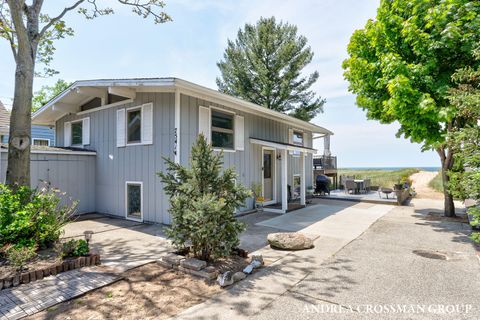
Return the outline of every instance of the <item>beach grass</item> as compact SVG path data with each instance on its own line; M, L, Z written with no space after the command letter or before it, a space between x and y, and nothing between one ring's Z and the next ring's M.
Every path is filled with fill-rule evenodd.
M372 186L377 186L384 187L393 188L394 184L398 183L411 175L420 171L418 168L403 168L395 170L389 169L338 169L338 175L341 176L342 175L353 176L358 179L371 179Z
M439 173L428 183L429 187L439 192L443 193L444 189L443 187L443 183L442 179L441 172L437 172Z

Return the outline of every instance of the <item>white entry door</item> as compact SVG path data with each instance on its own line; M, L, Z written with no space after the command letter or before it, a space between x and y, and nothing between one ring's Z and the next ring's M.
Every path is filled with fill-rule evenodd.
M266 204L270 203L274 203L275 197L275 151L271 149L263 149L263 196Z

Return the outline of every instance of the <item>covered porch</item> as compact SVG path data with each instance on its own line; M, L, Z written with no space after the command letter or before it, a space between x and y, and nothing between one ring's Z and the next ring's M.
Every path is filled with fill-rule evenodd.
M317 153L315 149L304 146L256 138L250 138L250 143L261 146L262 154L262 161L261 165L262 177L262 194L264 198L264 211L279 213L286 213L290 211L302 208L306 206L307 185L306 186L307 174L312 174L312 172L307 173L307 169L312 171L312 167L311 163L307 163L307 158L312 162L312 157L307 156ZM289 172L292 177L292 183L289 189ZM295 162L297 173L293 170L293 162Z

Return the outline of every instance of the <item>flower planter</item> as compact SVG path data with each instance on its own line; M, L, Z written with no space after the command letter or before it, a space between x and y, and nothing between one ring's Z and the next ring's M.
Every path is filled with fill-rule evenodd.
M38 280L40 280L51 275L56 275L59 273L90 266L99 265L100 263L100 256L97 254L89 254L91 255L73 258L67 258L61 262L54 263L48 267L44 267L33 270L29 270L18 272L16 274L4 276L0 275L0 290L17 286L21 284L26 284Z

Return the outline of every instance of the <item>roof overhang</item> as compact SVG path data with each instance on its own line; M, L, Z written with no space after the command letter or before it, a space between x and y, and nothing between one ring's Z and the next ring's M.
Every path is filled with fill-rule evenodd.
M185 94L190 95L246 112L283 122L301 129L307 130L317 134L330 135L334 133L325 128L261 106L240 99L187 81L176 78L138 78L134 79L90 80L75 81L71 86L51 100L33 114L33 124L53 126L55 122L66 114L79 112L79 106L87 102L95 97L105 98L109 92L114 92L122 94L131 98L133 93L142 92L173 92L178 91Z
M290 144L285 143L281 142L267 140L255 138L250 138L251 143L273 148L281 150L295 151L314 154L318 151L317 150L312 148Z

